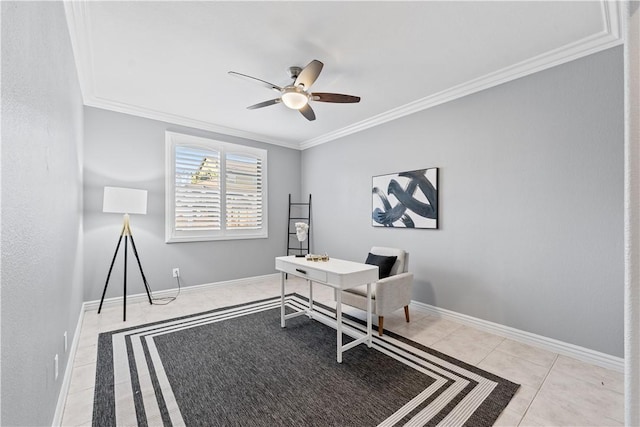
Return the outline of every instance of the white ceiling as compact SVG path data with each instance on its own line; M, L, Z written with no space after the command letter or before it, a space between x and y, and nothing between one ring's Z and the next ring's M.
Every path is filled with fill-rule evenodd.
M441 1L311 2L256 1L158 2L134 1L117 2L73 1L65 4L85 105L93 106L295 148L307 148L559 64L621 44L621 9L618 2ZM318 119L310 123L299 113L280 104L247 111L247 106L279 96L276 92L229 75L227 71L237 71L283 86L291 82L287 73L288 66L304 66L314 58L324 62L324 68L311 90L361 96L360 104L311 103Z

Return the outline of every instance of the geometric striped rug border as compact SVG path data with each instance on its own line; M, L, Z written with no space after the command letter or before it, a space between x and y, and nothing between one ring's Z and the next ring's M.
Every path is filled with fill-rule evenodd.
M441 373L448 372L460 380L469 382L459 394L451 396L451 400L443 410L437 415L425 411L415 418L416 423L407 425L442 425L457 426L464 425L477 426L492 425L515 394L520 386L510 381L423 345L388 330L384 330L384 336L373 335L373 347L405 363L418 363L427 369ZM348 315L343 315L345 323L365 333L365 322ZM314 309L318 304L326 315L335 315L335 310L314 302ZM299 307L304 310L306 298L298 296L298 300L303 302ZM394 424L381 423L385 426Z
M209 323L220 322L253 313L280 307L280 296L258 301L215 309L205 312L104 333L99 335L93 422L93 426L118 425L170 425L179 426L185 424L154 342L156 337ZM372 347L433 379L433 383L382 422L380 426L468 425L473 426L489 426L493 424L518 389L519 385L441 353L389 331L381 337L374 334ZM307 299L296 294L286 296L286 304L289 310L301 311L306 308ZM365 325L361 321L345 314L343 321L353 328L364 332ZM324 315L335 318L335 311L314 301L314 308Z

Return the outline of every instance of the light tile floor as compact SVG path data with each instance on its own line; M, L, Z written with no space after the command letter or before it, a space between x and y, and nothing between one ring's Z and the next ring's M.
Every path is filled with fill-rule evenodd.
M403 310L399 310L396 314L385 318L385 327L408 338L520 384L520 389L495 424L499 426L623 426L623 374L553 353L421 312L412 311L410 324L405 322ZM146 302L130 303L127 307L127 323L122 323L122 306L118 304L103 308L101 315L92 310L85 313L71 375L71 380L63 415L63 426L91 426L98 333L208 310L219 307L280 295L280 281L274 276L273 280L257 280L252 283L220 286L197 290L186 290L173 302L167 305L150 305ZM313 289L314 300L334 306L332 289L316 284ZM287 292L295 292L308 297L308 287L305 282L291 276L287 282ZM365 313L345 307L344 312L361 317Z

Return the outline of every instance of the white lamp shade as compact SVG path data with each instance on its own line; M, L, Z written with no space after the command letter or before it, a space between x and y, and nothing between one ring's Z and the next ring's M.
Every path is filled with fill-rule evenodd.
M147 214L147 190L132 189L116 187L104 187L103 212L108 213L142 214Z

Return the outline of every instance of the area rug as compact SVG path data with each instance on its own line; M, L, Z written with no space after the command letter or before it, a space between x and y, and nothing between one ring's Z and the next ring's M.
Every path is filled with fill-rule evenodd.
M93 416L93 426L369 426L492 425L520 386L390 332L381 337L374 334L372 349L361 344L345 352L341 364L336 362L336 330L304 315L288 320L286 328L280 328L280 298L274 298L101 334L99 338ZM288 312L304 310L308 300L293 293L286 297ZM345 315L345 323L358 330L365 330L361 322ZM334 315L334 311L317 303L317 308L327 316ZM352 340L344 334L343 342Z

